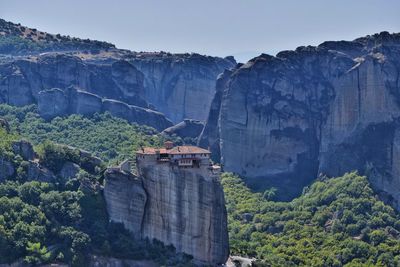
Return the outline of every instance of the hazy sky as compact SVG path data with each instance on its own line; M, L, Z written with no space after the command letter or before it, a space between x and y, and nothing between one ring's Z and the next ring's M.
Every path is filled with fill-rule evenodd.
M400 0L275 0L144 0L140 1L129 0L0 0L0 17L11 21L52 33L59 33L78 37L102 40L116 44L120 48L125 48L137 51L195 52L220 56L233 55L243 61L262 52L272 54L282 50L293 49L301 45L315 45L327 40L348 40L385 30L391 32L400 32Z

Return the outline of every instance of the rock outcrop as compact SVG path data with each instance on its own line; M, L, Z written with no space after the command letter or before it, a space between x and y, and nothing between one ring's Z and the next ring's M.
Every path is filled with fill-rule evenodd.
M229 254L226 214L224 197L221 184L201 169L171 169L167 164L144 166L140 171L143 176L143 183L148 193L148 200L142 231L143 236L156 239L175 246L177 250L191 255L197 260L214 266L225 263Z
M25 140L19 140L13 142L11 145L11 152L0 155L0 183L8 179L14 179L18 175L20 179L23 179L27 181L54 182L61 182L60 178L65 181L76 177L81 170L91 173L96 173L103 168L103 163L101 159L84 150L69 146L55 144L65 153L55 154L51 156L53 162L47 162L35 152L31 143ZM19 156L24 161L16 160ZM50 150L43 153L52 153ZM61 167L54 167L59 164ZM49 158L48 155L43 158ZM57 164L53 163L57 160Z
M0 182L4 181L5 179L14 175L15 173L15 168L12 162L9 160L3 157L0 157Z
M213 107L199 144L220 152L220 158L225 170L234 172L246 177L249 184L261 190L271 186L276 186L282 190L279 195L290 198L301 192L302 188L320 174L335 176L351 170L357 170L368 175L376 190L385 192L391 196L396 207L400 207L400 177L397 147L400 145L398 135L400 112L400 34L383 33L357 39L351 42L326 42L316 47L300 47L293 51L285 51L278 53L276 57L262 55L237 68L220 79Z
M123 171L117 168L108 168L105 173L105 181L104 194L110 219L115 222L123 223L126 229L130 230L136 238L141 238L141 233L143 225L143 217L144 217L147 199L147 194L143 186L142 179L128 172Z
M148 164L141 162L138 166L139 176L135 176L120 169L110 168L105 173L105 182L104 193L110 220L122 223L137 237L161 240L166 245L173 245L177 252L183 252L193 256L196 263L215 266L225 263L229 254L229 250L227 226L227 217L222 187L217 176L212 174L208 167L194 168L184 168L172 167L169 163L157 164Z
M7 103L11 105L22 106L38 102L47 103L45 116L51 117L67 108L73 113L89 115L99 110L101 104L98 98L116 100L133 107L125 114L121 109L117 114L124 114L124 118L133 115L128 120L138 122L137 117L145 122L154 120L154 117L159 117L159 113L149 113L149 109L163 113L170 120L177 123L187 118L200 120L204 122L207 117L210 104L215 91L215 79L223 70L234 66L236 62L233 57L222 58L193 54L174 54L162 52L133 52L126 50L118 49L113 45L108 43L49 34L8 22L0 19L0 33L3 39L11 38L12 45L0 44L0 103ZM77 88L77 94L67 98L65 90L72 85ZM169 121L164 118L164 125L155 128L162 130L172 125ZM66 105L66 97L72 104L72 108ZM2 53L7 56L1 57Z
M215 91L215 81L218 75L226 69L233 67L236 63L232 56L224 59L216 57L204 56L197 54L181 54L159 53L138 53L128 61L144 74L145 99L158 110L167 116L172 122L177 123L187 118L205 121L207 117L209 108Z
M78 53L47 53L40 55L12 58L0 64L0 103L21 106L38 103L41 108L41 115L49 119L59 115L76 114L90 115L96 112L108 111L112 110L115 115L140 124L146 124L161 130L173 125L164 115L176 124L186 118L205 121L215 89L215 79L224 69L233 67L235 63L233 58L224 59L220 58L203 56L196 54L136 53L125 53L115 49L113 56L108 57L92 55L83 56Z
M111 63L106 63L98 64L85 61L76 56L59 53L50 53L39 56L33 57L18 58L8 63L2 64L0 67L1 82L0 87L1 95L4 102L21 106L32 102L37 99L40 91L55 88L59 88L63 90L70 86L74 86L84 91L98 95L105 98L109 98L125 102L132 105L147 107L147 103L141 98L144 94L143 79L143 74L139 71L131 64L123 60L118 60Z
M92 255L90 259L90 263L89 267L159 267L159 265L154 262L147 260L137 260L121 259ZM60 266L55 266L58 267Z
M172 125L170 121L166 119L164 115L158 112L145 108L129 105L123 102L111 99L104 99L97 95L76 89L75 87L70 87L65 90L63 90L56 88L40 91L38 99L38 109L41 116L46 119L51 119L58 116L63 116L73 114L79 114L87 116L102 112L109 112L114 116L125 119L130 122L134 122L140 124L150 126L160 131Z
M85 61L76 56L56 53L52 53L44 55L13 60L0 65L0 103L6 103L12 105L21 106L38 103L40 115L47 119L72 114L91 115L96 112L110 111L114 115L141 124L146 124L160 130L165 129L173 124L161 113L148 109L148 104L144 99L143 74L131 64L123 60L114 60L110 63L98 63Z
M6 120L2 118L0 118L0 127L4 129L7 133L10 132L10 126L7 120Z
M174 135L178 136L182 138L191 138L193 139L198 137L202 131L204 127L204 126L203 122L197 120L189 119L185 119L185 120L181 122L162 131L162 134L164 134L168 136L172 136Z

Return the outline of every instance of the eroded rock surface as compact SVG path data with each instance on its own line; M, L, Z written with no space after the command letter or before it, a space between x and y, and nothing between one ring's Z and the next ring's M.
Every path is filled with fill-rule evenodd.
M115 59L110 62L97 62L85 61L78 57L73 55L58 53L50 53L39 56L23 57L0 64L0 103L6 103L12 105L21 106L38 103L40 115L47 119L72 114L92 115L97 112L109 111L119 117L141 124L146 124L160 130L165 129L173 124L161 113L148 109L148 104L144 99L143 74L127 61L120 59ZM110 105L111 100L122 105Z
M172 136L174 135L178 136L182 138L191 138L193 139L198 137L202 131L204 126L204 125L201 121L189 119L185 119L185 120L179 123L164 130L162 133L168 136Z
M215 91L215 81L218 75L226 69L233 67L236 63L232 56L224 59L216 57L204 56L197 54L181 54L159 53L141 53L129 60L134 66L144 74L145 99L175 123L178 123L187 118L205 121L208 115L208 111Z
M145 108L129 105L127 103L111 99L104 99L97 95L76 89L75 87L70 87L63 91L63 90L56 88L40 91L38 99L38 109L41 116L46 119L51 119L60 116L68 115L72 114L91 115L102 112L109 112L114 116L125 119L130 122L151 126L158 130L162 130L172 125L171 121L167 120L164 115L158 112Z
M148 202L142 231L143 236L157 239L165 243L174 245L178 251L184 252L191 255L197 260L215 265L225 263L229 252L226 215L224 196L220 183L212 178L201 169L170 169L167 164L154 166L147 166L140 170L144 178L143 183L148 193Z
M193 256L197 263L215 266L225 263L229 254L229 247L227 227L227 217L222 187L218 179L207 167L201 168L186 168L171 167L169 163L157 164L148 164L138 163L139 176L137 177L118 168L108 169L105 174L105 184L104 193L110 220L123 223L134 235L142 238L157 239L167 245L173 245L177 252L183 252Z
M140 178L135 176L130 173L122 171L119 169L115 169L109 168L105 173L105 181L104 194L110 219L115 222L123 223L126 229L130 230L137 238L140 238L143 224L143 219L145 212L145 207L147 199L147 195Z
M248 183L258 189L276 186L281 189L280 195L289 198L301 192L302 188L320 174L335 176L354 169L368 175L376 190L388 193L393 199L393 204L399 208L400 177L396 151L399 142L397 136L400 113L400 34L382 33L357 39L351 42L326 42L316 47L300 47L293 51L283 51L275 57L262 55L241 66L237 67L225 82L220 82L211 112L200 142L204 147L209 146L216 152L220 151L220 158L225 170L235 172L247 178Z

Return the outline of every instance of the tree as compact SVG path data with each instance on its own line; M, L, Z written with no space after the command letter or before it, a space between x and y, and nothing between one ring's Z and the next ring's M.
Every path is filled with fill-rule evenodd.
M275 187L272 187L264 191L263 196L263 198L269 201L273 200L275 198L277 190Z
M24 259L24 262L28 264L32 264L34 265L46 263L50 260L51 254L52 253L48 252L46 247L42 246L40 242L36 243L28 242L28 244L26 248L27 254Z

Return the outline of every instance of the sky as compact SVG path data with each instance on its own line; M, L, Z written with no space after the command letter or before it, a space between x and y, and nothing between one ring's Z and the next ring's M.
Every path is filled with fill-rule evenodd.
M192 52L216 56L234 55L237 60L243 62L262 53L275 55L278 51L293 49L302 45L317 45L326 40L352 40L358 37L383 31L400 32L400 0L246 0L112 0L0 0L0 18L51 33L59 33L76 37L95 39L110 42L121 48L137 51L166 51L175 53Z

